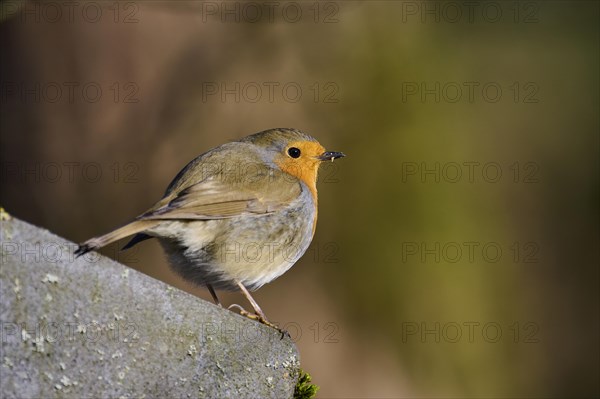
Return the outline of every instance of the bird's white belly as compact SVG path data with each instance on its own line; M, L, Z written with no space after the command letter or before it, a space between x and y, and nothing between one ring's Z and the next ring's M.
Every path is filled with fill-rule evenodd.
M304 254L311 242L314 222L314 206L301 206L306 197L301 196L296 202L286 209L268 215L246 216L217 220L165 221L152 230L151 234L159 237L174 269L185 277L199 284L209 284L218 289L237 289L236 282L240 282L250 290L255 290L285 273Z

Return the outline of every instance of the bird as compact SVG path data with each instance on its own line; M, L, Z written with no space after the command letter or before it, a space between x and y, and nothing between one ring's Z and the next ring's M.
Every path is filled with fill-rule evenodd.
M271 282L290 269L305 253L314 237L318 214L317 179L319 167L323 162L345 157L343 152L328 151L312 136L294 128L273 128L218 146L200 155L187 164L169 184L163 197L149 209L121 227L83 242L74 252L78 257L126 237L134 236L122 249L126 250L147 239L156 238L161 244L174 271L193 284L206 287L217 305L221 306L215 290L240 291L252 306L254 313L247 312L242 306L234 304L229 307L239 309L240 314L279 330L267 317L250 293Z

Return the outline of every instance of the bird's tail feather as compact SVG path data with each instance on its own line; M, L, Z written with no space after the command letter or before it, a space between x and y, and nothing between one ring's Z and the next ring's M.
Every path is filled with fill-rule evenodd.
M130 223L101 236L92 238L81 244L74 253L78 257L88 252L98 249L118 240L143 231L155 226L161 221L149 220L137 220Z

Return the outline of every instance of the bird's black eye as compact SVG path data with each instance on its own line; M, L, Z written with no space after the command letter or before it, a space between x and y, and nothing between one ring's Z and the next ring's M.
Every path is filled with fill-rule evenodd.
M292 148L289 148L287 152L288 152L289 156L293 158L297 158L300 157L301 153L300 149L299 149L295 147L290 147Z

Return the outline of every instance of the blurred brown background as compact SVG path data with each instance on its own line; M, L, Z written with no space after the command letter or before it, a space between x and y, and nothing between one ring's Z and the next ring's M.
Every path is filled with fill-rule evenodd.
M1 204L11 214L78 242L105 232L131 219L157 201L172 178L191 158L217 145L270 127L296 127L315 135L328 149L344 151L348 157L321 170L319 226L311 248L292 270L254 295L270 318L287 327L297 341L304 367L321 387L319 397L590 397L599 395L598 197L599 177L599 2L294 2L260 3L183 1L85 2L6 2L1 7ZM183 282L169 270L157 242L147 242L124 254L115 245L101 251L137 269L207 299L210 295ZM237 294L224 295L226 304L243 301Z

